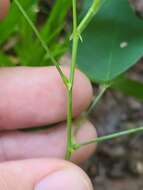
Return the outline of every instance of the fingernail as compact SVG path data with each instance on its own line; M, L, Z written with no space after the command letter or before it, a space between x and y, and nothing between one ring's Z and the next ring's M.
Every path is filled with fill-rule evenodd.
M92 186L90 180L88 178L82 171L78 170L77 171L73 169L63 169L65 170L57 171L57 172L50 175L45 178L39 182L40 183L36 185L35 190L77 190L92 190Z

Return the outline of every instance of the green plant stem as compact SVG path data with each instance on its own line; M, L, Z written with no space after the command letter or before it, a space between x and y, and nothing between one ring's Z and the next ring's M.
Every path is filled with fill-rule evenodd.
M105 1L106 0L93 0L93 2L87 13L80 23L78 27L78 32L80 36L81 34L85 29L91 21L95 15L99 10L102 5Z
M67 87L68 82L68 78L65 75L61 69L59 64L57 63L56 59L55 59L50 51L50 50L45 42L42 38L40 34L35 26L25 11L21 5L18 0L14 0L15 3L18 8L23 15L26 20L30 26L33 30L34 32L41 44L46 53L49 57L49 58L51 61L56 67L66 87Z
M76 122L78 126L78 130L79 129L82 123L82 121L85 121L90 114L93 109L99 102L107 90L110 86L108 85L102 85L100 88L99 93L94 99L93 97L93 101L86 112L83 112L77 120L77 122Z
M68 90L68 108L67 125L67 147L65 159L68 160L70 159L72 152L74 148L73 147L73 141L72 124L72 107L73 91L73 85L75 70L76 63L77 59L77 55L78 45L79 37L77 33L77 11L76 0L72 0L73 8L73 40L72 57L72 61L70 69L70 76Z
M68 86L68 107L67 126L67 143L66 154L65 159L68 160L70 159L72 153L75 149L76 148L74 142L73 143L72 124L72 101L73 83L74 79L75 69L77 58L78 43L79 41L80 36L83 31L87 26L92 19L93 17L98 11L100 7L103 2L103 0L101 4L101 0L94 0L94 1L86 16L83 19L79 25L78 27L77 24L77 13L76 0L72 0L73 10L73 32L71 40L72 38L73 40L72 57L72 61L70 71L70 78ZM104 93L103 91L102 94L95 100L93 107L96 104ZM105 88L104 90L106 90Z
M72 148L73 143L72 136L72 92L70 92L73 90L68 91L68 106L67 121L67 145L65 159L68 160L71 158L72 152L73 151Z
M75 144L76 149L78 149L86 145L92 144L99 143L106 141L107 141L117 138L132 134L139 133L139 132L143 132L143 127L138 127L140 128L136 128L127 130L120 132L105 136L101 137L99 137L90 141L85 142L80 144Z
M101 86L100 90L101 89L99 93L96 97L93 102L89 108L86 113L87 116L90 114L93 109L98 103L105 93L109 87L109 85L105 85Z

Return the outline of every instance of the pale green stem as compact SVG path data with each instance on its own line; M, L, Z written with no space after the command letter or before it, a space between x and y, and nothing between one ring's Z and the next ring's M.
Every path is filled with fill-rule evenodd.
M101 137L99 137L90 141L85 142L80 144L76 144L74 145L75 149L79 149L80 148L83 146L91 144L100 143L102 142L111 140L117 138L122 137L128 135L134 134L136 133L143 132L143 127L138 127L140 128L136 128L127 130L120 132L119 132L109 135Z
M72 61L70 69L70 76L68 90L68 108L67 125L67 144L66 157L65 155L66 160L69 160L71 156L73 149L73 141L72 124L72 118L73 114L72 111L72 106L73 90L73 83L74 79L75 69L77 58L77 54L78 46L79 36L77 34L77 9L76 0L72 0L73 8L73 40L72 57Z
M67 143L66 152L65 159L68 160L70 159L73 151L72 144L73 146L73 142L72 138L73 140L72 133L72 94L71 90L67 92L68 94L68 105L67 120Z
M101 86L100 90L101 89L99 93L94 100L86 113L87 116L90 114L93 109L98 103L101 99L109 87L109 85L105 85Z
M99 10L105 1L106 0L93 0L93 2L87 13L80 23L78 27L78 34L81 35L81 34L85 29L91 21L95 15Z
M30 26L33 30L36 36L40 42L47 55L49 56L49 58L51 61L56 67L66 87L68 83L68 79L67 78L61 69L59 64L57 63L56 59L55 59L50 51L50 50L45 42L42 38L40 34L35 26L29 17L26 12L21 5L18 0L14 0L15 3L18 8L23 15L26 20Z

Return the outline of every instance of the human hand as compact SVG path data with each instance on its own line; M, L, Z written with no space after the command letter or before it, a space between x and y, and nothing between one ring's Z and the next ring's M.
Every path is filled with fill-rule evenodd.
M54 128L36 132L30 132L28 133L16 130L18 129L45 125L62 122L62 121L66 120L66 91L55 67L35 68L18 67L16 68L0 68L0 84L1 88L0 93L0 130L1 128L0 137L0 189L5 190L62 190L72 189L83 190L91 190L92 186L89 179L83 171L73 164L62 160L64 158L66 142L66 134L65 123L59 124ZM80 72L77 71L76 72L74 84L73 103L73 107L74 117L76 117L89 106L92 96L92 88L87 78ZM80 142L95 138L96 135L94 127L87 120L77 133L76 138L77 142ZM73 162L78 163L86 159L91 155L95 148L95 145L90 145L81 149L74 154L72 158ZM1 0L0 9L0 19L4 16L8 6L8 1L4 0ZM68 67L64 67L63 70L68 75L69 71Z

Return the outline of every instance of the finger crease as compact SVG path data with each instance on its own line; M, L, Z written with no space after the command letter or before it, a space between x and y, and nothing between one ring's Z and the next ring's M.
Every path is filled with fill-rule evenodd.
M0 132L0 162L7 161L8 159L7 152L6 154L5 141L3 136Z

